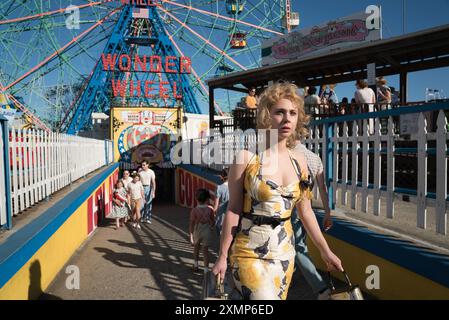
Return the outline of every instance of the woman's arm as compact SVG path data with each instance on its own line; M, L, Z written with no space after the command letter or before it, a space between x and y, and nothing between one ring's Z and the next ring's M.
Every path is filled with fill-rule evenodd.
M212 270L215 275L219 273L222 280L224 278L227 267L228 252L238 225L240 216L242 214L243 204L243 190L244 172L252 154L247 151L242 151L237 155L235 163L230 167L228 183L229 187L229 201L226 213L225 213L220 244L220 250L218 259Z
M217 189L214 195L213 200L214 203L213 208L215 215L218 209L219 203L219 199L218 186Z
M208 207L210 211L209 214L209 223L212 228L215 224L215 213L214 206L213 208L210 204Z
M335 270L335 269L343 271L340 260L330 249L321 231L315 215L312 209L311 205L311 201L304 196L297 204L297 210L299 218L301 219L305 228L315 245L319 249L322 258L325 262L329 270ZM308 172L307 162L302 152L297 149L293 152L295 157L299 163L301 168L301 172ZM324 178L322 182L324 186Z
M323 220L323 224L324 230L327 232L331 227L332 229L333 223L331 217L331 210L329 206L329 199L327 187L325 183L324 174L322 170L321 172L317 174L316 179L319 189L320 193L320 197L325 211L325 216Z
M154 198L155 198L156 188L156 181L154 171L151 179L151 197Z
M326 264L329 271L337 271L335 270L344 271L340 260L330 249L321 231L315 216L311 207L311 201L308 199L303 199L297 203L297 207L298 213L308 234L319 251L323 260Z

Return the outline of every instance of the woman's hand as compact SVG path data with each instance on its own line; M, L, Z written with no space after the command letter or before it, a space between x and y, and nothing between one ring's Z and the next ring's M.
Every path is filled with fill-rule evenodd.
M190 234L190 243L193 247L194 245L193 235L191 232Z
M339 271L343 272L344 270L341 261L332 251L328 250L328 251L323 252L322 251L321 256L327 267L328 271Z
M227 260L225 257L221 256L219 256L219 257L212 269L212 273L215 275L220 274L220 279L224 279L227 268Z

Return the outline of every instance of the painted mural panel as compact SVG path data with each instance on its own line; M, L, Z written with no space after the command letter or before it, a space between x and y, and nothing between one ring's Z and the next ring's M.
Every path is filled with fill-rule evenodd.
M114 159L121 162L128 163L135 167L139 166L142 161L146 160L152 164L162 168L171 167L170 154L170 149L176 144L181 125L182 113L181 108L145 108L122 107L111 109L111 137L114 142Z

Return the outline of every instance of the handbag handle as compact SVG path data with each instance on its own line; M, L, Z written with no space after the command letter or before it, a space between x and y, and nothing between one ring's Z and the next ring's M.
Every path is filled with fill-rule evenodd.
M328 272L329 283L331 287L332 290L335 290L335 287L331 276L331 272ZM346 281L348 285L348 286L352 287L353 286L349 278L349 277L345 271L342 272L345 277Z
M216 276L216 287L215 291L217 296L223 296L224 294L224 286L222 281L221 280L220 274L219 272Z

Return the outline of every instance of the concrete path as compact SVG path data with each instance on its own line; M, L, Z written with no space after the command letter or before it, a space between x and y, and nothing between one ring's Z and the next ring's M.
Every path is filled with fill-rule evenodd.
M154 214L153 223L143 225L140 231L128 226L115 231L112 220L105 226L100 227L94 234L74 255L66 265L77 265L80 271L80 290L70 290L66 288L67 275L64 267L46 292L45 297L52 299L93 299L142 300L146 299L157 300L178 300L201 299L202 273L194 274L191 269L193 262L192 248L188 241L188 222L189 210L171 205L155 205L153 210ZM300 273L296 271L289 294L289 299L314 299L312 292ZM218 238L214 238L212 247L213 255L210 261L215 261L218 247Z

